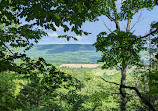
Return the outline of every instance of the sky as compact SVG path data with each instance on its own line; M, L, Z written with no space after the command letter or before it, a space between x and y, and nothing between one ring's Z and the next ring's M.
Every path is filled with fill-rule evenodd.
M89 36L84 35L80 36L73 33L69 31L70 32L64 32L62 27L58 27L56 26L57 31L48 30L44 30L48 33L48 36L44 37L42 37L41 41L40 39L38 44L92 44L96 42L97 34L104 31L105 32L109 33L108 29L105 27L104 22L112 31L115 30L115 24L109 20L106 16L100 16L102 17L98 17L99 21L93 22L86 22L82 25L82 29L85 31L92 33L93 34L87 35ZM150 11L146 9L143 9L139 11L139 12L134 15L131 23L131 27L137 22L140 15L141 13L141 17L139 21L132 30L133 32L134 30L134 34L139 36L140 35L144 35L149 32L150 28L150 24L154 21L158 21L158 8L157 6L153 8L154 9ZM69 40L71 41L68 41L64 38L57 38L59 34L60 35L67 35L65 34L70 35L75 37L79 40L76 41L72 39ZM125 30L125 29L127 22L128 21L123 21L120 23L121 29L121 30ZM25 23L26 23L23 18L22 22ZM119 5L119 2L118 3Z

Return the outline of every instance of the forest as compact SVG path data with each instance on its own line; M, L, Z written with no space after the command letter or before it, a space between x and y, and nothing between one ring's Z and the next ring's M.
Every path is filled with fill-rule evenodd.
M132 22L136 14L142 13L143 9L151 13L158 5L158 0L75 0L0 0L0 111L157 111L158 109L158 21L156 20L151 22L149 30L142 34L137 31L139 28L135 27L140 20L140 16L138 19L133 25ZM62 27L65 34L60 35L56 38L62 39L78 41L78 38L68 33L69 31L80 36L87 36L92 34L82 27L85 22L93 23L99 21L99 17L105 16L113 24L113 28L109 28L105 22L103 22L106 30L97 34L96 41L90 49L88 45L63 45L58 49L59 45L48 45L44 47L39 45L37 45L42 38L48 36L47 30L57 31L57 27ZM59 65L64 63L89 64L93 64L97 62L90 60L95 59L100 66L95 68L60 68ZM53 60L49 54L56 54ZM59 60L57 57L62 55L63 61ZM71 62L72 53L76 58ZM42 54L36 53L38 48L38 51L43 50ZM69 57L65 62L64 54ZM126 26L122 26L122 22L126 23ZM71 53L65 53L68 49ZM31 53L34 53L35 57L31 56ZM145 53L148 56L141 56ZM144 23L140 25L144 28Z
M62 64L80 64L93 64L97 62L101 57L101 52L96 52L96 48L90 44L45 44L39 45L35 44L30 50L26 52L26 56L27 55L32 58L43 57L47 62L56 66L58 66Z

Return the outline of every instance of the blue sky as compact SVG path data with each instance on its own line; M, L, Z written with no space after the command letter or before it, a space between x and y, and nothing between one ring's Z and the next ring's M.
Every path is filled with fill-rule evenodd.
M99 17L99 21L93 22L86 22L82 25L82 29L85 31L93 33L87 36L83 35L84 36L78 36L71 32L66 32L65 34L62 27L56 27L57 29L57 31L47 30L45 31L48 33L48 37L44 37L40 40L38 44L92 44L96 42L96 37L99 33L104 31L108 33L110 33L109 32L105 26L103 22L103 19L106 24L111 30L115 30L115 24L108 19L108 18L104 16L100 16L102 17ZM141 13L142 15L139 22L137 23L133 29L133 31L135 30L134 34L137 35L144 35L149 32L151 22L154 21L158 21L158 6L154 7L152 11L148 11L147 9L143 9L139 11L139 12L135 14L132 20L131 27L136 23L140 15ZM61 38L57 38L58 35L71 35L78 38L78 41L74 41L73 39L70 39L70 41L65 40L67 39ZM125 30L125 29L127 22L128 21L124 21L120 23L121 27L121 30ZM23 20L22 21L23 23L27 23Z

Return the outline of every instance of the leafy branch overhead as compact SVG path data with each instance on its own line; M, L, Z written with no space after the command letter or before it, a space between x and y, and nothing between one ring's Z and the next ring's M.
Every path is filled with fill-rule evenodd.
M33 26L34 25L35 25L43 27L46 29L51 29L54 31L56 31L55 25L59 27L60 26L64 28L64 32L70 31L74 32L79 35L83 35L81 34L85 32L83 31L82 31L81 27L84 22L88 20L91 21L96 21L97 19L96 17L100 15L99 13L100 9L101 8L99 8L101 4L99 5L100 2L96 0L90 0L72 1L64 0L48 1L42 0L44 1L29 1L13 0L11 4L16 4L13 9L16 10L19 8L20 9L22 9L22 11L19 10L18 13L18 17L23 18L23 17L27 18L25 20L29 22L29 21L34 20ZM66 24L68 23L73 27L68 27L70 26ZM94 9L93 7L99 7Z

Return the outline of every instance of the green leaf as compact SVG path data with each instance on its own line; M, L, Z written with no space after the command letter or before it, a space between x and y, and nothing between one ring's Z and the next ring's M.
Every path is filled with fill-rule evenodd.
M70 39L70 37L66 37L67 39L68 42Z
M6 97L4 95L2 98L2 102L6 102Z
M82 11L81 7L80 9L79 7L78 12L81 13Z
M75 38L73 39L77 41L77 38Z
M57 19L60 19L60 16L58 14L54 14Z

